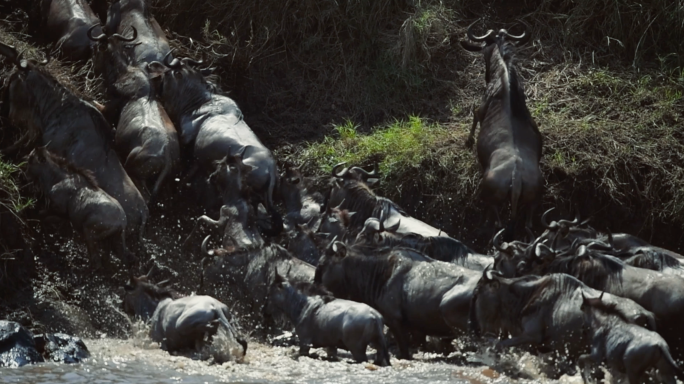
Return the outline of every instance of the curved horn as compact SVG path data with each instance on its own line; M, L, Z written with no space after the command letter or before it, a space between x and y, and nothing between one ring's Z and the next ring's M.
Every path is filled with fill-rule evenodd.
M163 285L168 283L170 280L171 279L167 279L165 280L164 280L160 282L159 282L155 285L159 286L163 286Z
M478 19L469 26L467 30L467 35L470 40L476 42L481 42L487 40L494 32L494 30L488 30L488 31L485 35L481 36L475 36L472 30L475 25L476 24L481 20L479 19Z
M173 51L173 49L171 49L165 56L163 60L164 65L165 65L170 68L179 68L180 66L180 62L179 60L175 58L169 62L169 60Z
M527 35L525 26L521 23L523 25L524 29L522 34L520 35L514 35L510 34L507 30L503 29L501 31L507 38L508 39L512 41L521 41L525 39Z
M156 266L156 262L155 264L154 262L152 266L146 275L144 275L148 278L150 278L150 277L154 270Z
M2 55L6 57L11 61L15 63L18 63L19 59L19 55L15 47L13 46L0 43L0 55Z
M568 220L563 220L565 219L558 220L558 223L561 224L572 225L576 225L580 223L580 216L579 209L576 209L575 213L575 217L572 221Z
M184 58L180 61L182 61L182 64L190 66L196 66L201 65L203 64L203 60L196 61L196 60L189 58Z
M349 168L345 168L339 173L335 172L338 171L336 170L345 165L346 165L346 162L342 162L337 164L333 167L332 172L331 172L334 177L343 178L348 174L349 170Z
M210 256L209 252L207 249L207 245L209 238L210 240L211 235L207 235L202 242L201 247L202 253L207 256Z
M552 226L548 224L547 218L548 214L554 210L556 208L554 207L551 208L544 212L541 218L541 222L544 227L548 229L555 229L555 226Z
M495 236L492 241L492 242L494 246L497 250L502 251L501 244L501 238L504 232L505 232L505 228L503 229L501 229Z
M120 40L126 42L130 42L134 41L137 37L138 33L136 28L132 26L131 27L132 31L133 29L133 33L132 37L128 38L125 37L125 36L118 34L114 34L111 36L115 37Z
M90 40L95 41L100 41L107 38L106 34L102 33L98 36L93 36L93 32L96 27L101 27L101 25L99 24L95 24L97 25L93 25L87 32L87 35Z
M598 299L600 300L598 301L602 300L603 296L605 292L606 291L602 291Z
M483 276L485 279L485 281L490 281L493 279L492 272L492 266L491 264L487 266L483 272Z

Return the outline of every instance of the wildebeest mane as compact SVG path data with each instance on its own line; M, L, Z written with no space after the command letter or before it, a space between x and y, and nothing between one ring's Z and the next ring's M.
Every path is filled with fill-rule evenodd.
M389 255L366 257L368 256L348 255L341 261L346 264L345 270L350 271L354 271L353 275L345 274L344 284L344 288L349 299L367 303L373 303L379 298L384 290L385 285L392 276L397 266L400 262L399 258L393 257L390 253Z
M148 295L158 300L162 300L168 298L175 300L184 296L175 291L169 288L163 287L147 282L139 281L137 286L141 287L143 292Z
M596 253L584 257L573 255L557 258L550 263L546 271L548 273L563 273L568 274L576 278L588 286L597 289L604 290L606 286L614 284L621 284L621 276L624 269L624 263L617 258L611 257Z
M298 282L293 284L292 284L294 288L308 296L318 296L326 303L333 301L335 298L333 294L322 286L308 282Z
M87 169L82 168L77 166L65 158L58 155L52 152L46 150L44 152L46 156L47 160L53 163L58 167L64 170L69 173L75 174L80 176L95 189L100 189L99 185L92 171Z
M386 198L378 196L364 183L354 180L344 180L343 187L347 194L344 201L343 208L351 212L356 212L351 221L351 225L362 227L367 219L371 217L379 218L382 217L388 217L393 208L402 215L406 215L406 212L394 202Z

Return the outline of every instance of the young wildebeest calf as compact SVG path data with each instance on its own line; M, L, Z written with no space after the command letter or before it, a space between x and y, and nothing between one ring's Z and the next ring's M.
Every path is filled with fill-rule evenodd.
M205 335L210 339L217 333L219 325L225 326L226 330L243 347L243 357L247 349L247 343L229 322L230 313L228 307L223 303L210 296L194 296L180 297L171 290L149 283L147 276L132 279L133 284L125 286L126 294L123 301L124 311L128 314L150 322L150 337L156 342L160 342L163 348L169 352L187 349L193 349L200 350L205 341Z
M374 363L378 365L390 365L390 361L385 338L383 332L383 317L376 310L365 304L334 298L331 293L310 283L298 283L294 287L277 272L275 281L270 290L267 311L274 307L282 311L295 326L300 345L300 355L308 355L310 346L317 347L326 347L330 357L336 357L337 348L343 348L349 350L356 361L361 362L367 361L366 349L369 344L373 344L377 351Z
M597 298L588 298L583 295L583 301L581 308L585 316L585 321L590 327L592 339L591 346L591 354L581 356L579 361L582 368L582 375L585 382L590 382L587 363L600 363L605 361L611 371L616 372L626 373L630 384L640 383L646 372L652 368L656 368L659 376L657 382L666 383L676 383L675 376L684 381L684 373L678 368L671 355L667 344L661 336L654 332L633 324L625 320L621 312L616 309L616 305L602 302L603 293Z
M97 244L106 239L113 239L116 243L116 251L122 262L130 262L132 258L128 253L125 242L125 232L127 221L125 212L117 200L109 195L99 187L91 171L78 168L64 159L50 152L42 146L31 151L28 160L28 173L32 178L37 180L44 194L50 199L50 209L60 215L68 217L74 228L83 234L87 247L91 263L97 268L101 267L100 250Z

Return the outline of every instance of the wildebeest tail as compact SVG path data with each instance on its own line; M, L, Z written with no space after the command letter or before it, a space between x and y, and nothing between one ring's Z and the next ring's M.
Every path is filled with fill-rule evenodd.
M684 381L684 372L677 364L672 357L668 348L666 347L661 347L661 352L668 363L672 368L674 370L675 374L680 381Z
M238 334L233 326L229 322L225 315L221 309L214 309L217 311L219 322L225 327L228 332L230 332L235 339L243 348L243 356L247 355L246 354L248 344L246 340L242 336Z
M518 211L518 206L522 192L522 178L520 173L518 170L518 165L519 159L516 159L513 169L511 180L511 215L509 219L503 239L504 241L509 242L514 240L514 234Z
M376 361L378 365L385 366L391 366L390 357L386 340L384 333L384 322L382 317L377 317L375 322L377 339L376 344L376 348L377 352Z

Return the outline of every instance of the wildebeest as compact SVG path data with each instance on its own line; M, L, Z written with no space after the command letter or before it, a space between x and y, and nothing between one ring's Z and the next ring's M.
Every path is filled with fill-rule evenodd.
M556 353L560 359L568 359L562 363L573 363L580 355L588 350L583 330L584 319L580 308L583 293L598 294L597 290L591 289L574 277L564 274L552 274L545 276L527 276L509 279L501 276L498 272L487 269L483 273L475 291L470 312L471 320L471 328L477 335L489 333L496 335L502 334L503 338L498 344L503 347L520 346L528 345L549 348ZM613 303L625 319L633 323L655 329L654 315L631 300L610 295L605 298Z
M100 187L119 202L126 213L128 233L142 236L144 226L148 216L148 209L140 193L126 173L113 149L109 144L109 125L100 112L93 106L78 98L59 83L35 61L22 59L14 47L0 44L0 53L19 68L10 76L3 100L3 108L8 114L10 124L22 129L25 133L15 146L22 145L27 142L39 142L52 152L66 159L78 167L92 171Z
M151 13L149 4L147 0L115 0L111 5L108 13L107 28L111 33L126 34L131 28L135 28L138 32L137 44L131 46L133 66L141 66L146 63L151 63L155 61L162 61L171 51L167 38L160 26Z
M227 306L223 303L209 296L191 296L181 297L171 290L150 283L146 275L132 279L132 285L125 285L126 293L123 300L124 311L129 315L138 317L151 324L150 337L156 342L160 342L163 349L170 352L188 349L201 349L207 337L212 338L221 326L242 346L244 355L247 349L247 342L229 321L231 315Z
M371 173L359 167L346 167L338 172L339 168L343 167L346 163L341 163L333 166L332 173L334 180L327 200L325 205L356 213L351 220L351 228L355 231L360 231L368 218L373 217L377 218L384 217L384 225L390 227L399 222L397 233L406 234L414 233L424 236L449 236L444 232L410 216L401 208L391 200L377 195L370 189L369 180L379 177L377 165Z
M203 261L202 282L222 288L228 286L232 296L245 300L252 313L256 313L263 308L264 302L268 294L268 288L274 283L277 270L282 272L291 283L312 282L315 274L315 267L295 257L278 244L270 244L258 249L236 251L232 249L220 248L209 250L207 246L208 236L202 244L202 251L205 258ZM236 287L239 294L235 295Z
M156 95L145 70L130 65L130 60L125 52L125 44L134 41L138 31L133 27L133 36L129 38L108 31L99 35L93 35L92 30L88 31L88 36L99 43L97 47L94 60L96 73L103 74L110 102L107 103L106 109L117 126L115 137L117 150L125 160L124 166L141 191L148 192L147 182L152 181L151 195L155 196L165 179L172 174L180 159L180 151L177 133L165 110L156 99Z
M309 194L306 182L299 169L288 167L280 177L279 192L284 204L287 214L284 221L291 226L299 224L307 224L314 232L318 230L322 215L322 209L323 197L318 193Z
M583 245L579 247L576 253L565 256L559 256L554 259L532 263L521 273L530 272L538 274L557 273L567 273L577 278L590 287L615 295L631 299L656 315L658 331L679 354L680 339L684 334L681 329L680 319L684 314L684 279L678 276L665 274L628 265L618 258L602 254L592 250Z
M256 207L260 199L271 215L272 226L269 234L278 234L282 229L282 219L276 211L273 202L273 193L278 177L275 160L270 150L265 147L243 119L242 113L235 102L230 98L216 93L216 87L208 83L201 71L192 67L197 63L189 59L168 61L168 55L165 61L166 65L156 62L149 65L151 76L157 78L159 88L163 104L179 132L183 145L192 145L194 157L200 170L209 173L215 171L214 162L223 159L226 155L237 152L241 148L245 148L243 159L245 164L252 168L245 178L245 185L251 189Z
M369 218L357 236L354 247L405 247L417 250L434 259L457 264L473 270L483 270L494 263L494 258L490 256L480 255L459 241L450 237L426 237L416 234L408 234L404 235L396 233L399 223L398 221L393 227L384 227L381 220L374 218Z
M485 78L487 86L482 104L473 111L474 117L467 143L469 147L473 144L475 131L479 122L481 127L477 142L478 158L484 172L481 187L481 195L484 201L491 205L497 219L496 227L503 227L497 211L502 205L511 204L511 217L507 226L506 241L511 241L519 208L529 207L526 226L529 230L532 226L532 213L541 195L543 180L539 164L542 153L542 137L525 103L525 96L522 81L513 62L514 41L517 46L524 44L531 37L527 32L515 37L502 28L495 34L494 30L489 30L484 36L475 36L473 32L474 23L469 26L467 33L469 41L461 41L462 46L467 50L475 52L483 51L486 71Z
M614 303L603 302L603 293L597 298L588 298L583 294L581 308L591 332L591 354L581 355L582 375L585 383L591 382L588 370L588 363L599 364L605 362L613 373L626 373L630 384L641 383L646 373L652 369L657 369L658 383L677 383L676 377L684 381L684 374L674 361L670 353L668 345L662 337L656 333L633 324L625 318Z
M298 258L316 266L320 258L320 250L324 249L329 245L328 241L329 233L316 233L310 228L308 224L298 224L293 228L287 230L288 240L287 249Z
M335 298L327 291L310 283L300 283L292 285L278 273L270 289L267 308L274 307L283 312L294 326L299 340L300 350L299 355L307 356L311 345L315 348L326 347L329 357L336 357L337 348L342 348L350 351L354 359L358 362L367 362L366 350L368 345L373 345L377 351L375 364L383 366L390 365L390 360L383 329L384 325L382 316L374 309L365 304Z
M332 251L323 255L316 270L315 283L323 285L337 297L365 303L378 310L383 316L398 343L401 358L406 359L410 358L407 339L410 332L422 339L426 335L450 338L456 334L457 330L466 331L468 322L468 312L473 291L480 277L481 273L451 264L429 259L419 261L404 256L396 250L388 250L382 254L377 254L369 257L358 253L353 248L349 249L341 242L335 242L332 247Z
M200 225L205 224L216 229L222 230L222 248L235 250L250 249L258 249L263 247L264 241L257 226L254 210L248 203L242 185L243 171L248 171L252 168L243 162L244 149L240 151L232 156L227 156L222 160L215 162L216 169L209 177L213 184L217 186L221 193L224 204L220 210L220 219L216 221L205 215L198 218L195 227L184 243L188 244L192 240Z
M94 27L100 23L99 18L93 11L86 0L40 0L39 6L41 35L46 36L56 44L56 48L69 60L88 60L91 56L94 44L87 36L88 30ZM100 28L96 27L99 34Z
M131 255L128 254L125 241L126 217L125 213L119 202L100 188L91 171L76 167L64 159L51 153L43 147L33 149L28 159L28 172L30 176L38 181L42 191L50 201L50 210L59 215L67 217L77 231L83 235L92 265L97 268L101 267L100 249L102 241L109 241L115 245L116 253L122 262L130 262Z

